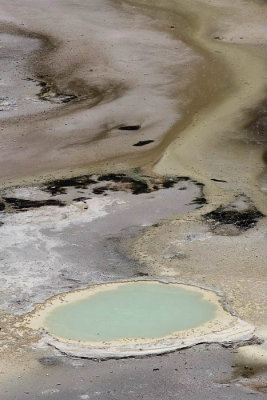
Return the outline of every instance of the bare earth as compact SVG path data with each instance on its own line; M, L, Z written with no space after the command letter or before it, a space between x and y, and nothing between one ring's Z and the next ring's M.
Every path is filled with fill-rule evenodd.
M262 398L267 392L267 353L266 198L267 107L266 102L266 5L263 1L165 0L108 1L32 0L0 0L1 47L0 100L0 186L0 270L1 295L0 299L1 329L0 400L47 399L51 400L80 399L163 399L210 400L226 398L236 400ZM21 326L22 319L39 304L58 294L84 288L92 283L140 279L171 279L214 290L222 295L226 309L255 327L255 337L248 343L213 345L203 344L162 356L97 362L69 356L48 345L41 333Z

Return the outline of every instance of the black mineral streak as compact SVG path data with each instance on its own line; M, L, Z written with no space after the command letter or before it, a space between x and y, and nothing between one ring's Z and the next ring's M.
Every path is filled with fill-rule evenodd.
M141 127L141 125L125 125L121 126L117 129L122 130L128 131L139 130Z
M213 178L211 178L212 181L226 183L227 181L219 179Z
M154 142L154 140L143 140L145 141L140 141L134 144L133 146L139 147L144 146L146 145Z

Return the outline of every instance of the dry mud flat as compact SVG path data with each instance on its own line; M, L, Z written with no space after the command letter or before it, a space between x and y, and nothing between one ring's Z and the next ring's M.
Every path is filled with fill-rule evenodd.
M3 85L6 91L1 100L3 127L1 138L1 181L7 188L1 192L2 226L2 246L1 307L3 312L1 333L2 355L1 400L37 398L59 399L122 398L241 399L262 398L266 388L266 351L264 346L243 347L238 353L232 348L202 345L172 354L153 358L100 362L69 358L43 343L40 335L14 328L23 314L55 294L81 288L91 283L148 276L172 278L222 291L228 304L245 320L254 324L260 337L265 338L266 271L264 267L266 235L263 155L266 148L266 112L264 108L266 53L265 7L261 2L217 2L141 1L136 4L101 2L58 2L25 0L23 8L19 3L1 0L2 44L5 48ZM126 170L124 176L99 174L103 171ZM62 175L79 177L64 181L54 179ZM151 172L128 169L141 165ZM29 187L23 186L23 180L36 183ZM51 179L49 183L40 186L40 182ZM15 182L20 186L8 188Z
M4 124L0 145L4 151L1 160L1 182L53 173L85 170L88 174L88 166L99 171L98 162L112 160L109 167L140 158L143 153L158 146L167 132L181 116L182 108L191 97L185 94L185 89L194 80L201 65L206 66L201 54L171 34L171 29L161 20L157 20L138 12L130 5L113 3L105 0L85 2L60 1L56 2L45 0L38 2L26 0L22 9L19 3L2 0L2 41L8 70L3 77L3 107L9 112ZM102 163L102 169L108 167ZM35 48L39 44L39 51Z

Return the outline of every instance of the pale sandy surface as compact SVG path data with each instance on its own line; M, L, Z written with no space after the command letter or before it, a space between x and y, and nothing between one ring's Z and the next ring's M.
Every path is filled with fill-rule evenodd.
M265 168L263 160L264 146L260 143L256 144L251 133L250 138L244 128L252 118L251 113L262 103L266 96L266 72L267 54L265 45L267 38L266 26L264 22L267 17L266 7L262 4L242 1L235 4L232 9L232 2L214 2L211 8L202 7L200 2L194 5L199 12L201 19L197 32L198 41L206 48L225 62L229 72L228 82L229 86L218 103L210 101L210 105L194 115L192 122L182 132L176 140L171 144L155 167L156 172L166 174L179 170L182 174L186 173L206 184L206 195L213 205L221 204L232 199L234 194L244 193L252 198L262 211L266 211L266 198L262 191L264 183L260 180ZM211 177L227 181L222 185L210 182ZM217 28L214 18L220 18L220 23ZM179 3L175 2L177 8L184 7Z
M244 319L256 325L258 335L266 339L266 271L266 221L262 219L250 230L242 231L229 224L218 229L205 222L202 215L245 195L261 212L266 213L263 152L266 145L257 133L244 129L255 119L266 94L266 14L264 2L196 1L183 2L170 0L141 1L127 5L108 2L58 2L26 0L23 8L16 2L0 0L4 48L15 47L6 54L12 80L6 72L2 83L8 94L2 97L1 166L1 182L5 185L44 178L98 170L119 170L139 166L159 174L185 175L205 184L204 193L209 203L199 210L192 212L196 205L190 205L193 199L201 194L192 182L175 203L173 191L158 192L151 207L150 194L133 199L122 193L78 203L69 202L67 207L33 210L24 213L4 214L3 241L2 309L11 313L3 316L1 333L3 354L1 372L4 379L0 396L1 400L32 398L65 399L111 398L184 399L238 399L262 398L266 385L265 367L266 351L264 346L253 346L255 352L242 348L233 361L231 349L197 347L180 353L153 359L113 361L108 364L86 364L63 357L38 340L41 336L12 329L20 319L19 314L32 309L34 304L60 292L85 287L87 283L133 277L140 272L158 277L173 278L222 291L231 307ZM37 101L40 87L36 81L23 81L23 85L18 83L23 76L33 78L38 74L49 74L45 78L61 95L74 94L78 98L66 104ZM50 384L46 383L47 366L40 368L41 354L54 356L56 366ZM20 188L19 196L39 197L39 189ZM142 124L138 131L118 131L120 124ZM135 142L146 139L156 140L150 147L131 147ZM225 376L233 378L231 365L240 365L241 371L235 369L237 380L225 383ZM153 377L157 370L149 372L154 359L159 370L159 378ZM254 376L250 379L244 366L253 369ZM114 378L110 378L109 364L113 367ZM35 52L41 40L43 44L40 52ZM158 365L162 362L166 368L163 373ZM179 380L172 368L177 365ZM76 379L73 385L70 375Z
M255 324L261 325L266 323L266 312L267 306L266 301L266 266L265 262L267 254L266 245L266 227L264 222L259 223L257 228L241 234L215 234L203 221L198 214L191 213L187 218L178 218L167 224L163 224L159 227L147 230L136 242L134 246L134 251L138 258L146 262L151 273L173 277L223 290L228 301L241 317Z

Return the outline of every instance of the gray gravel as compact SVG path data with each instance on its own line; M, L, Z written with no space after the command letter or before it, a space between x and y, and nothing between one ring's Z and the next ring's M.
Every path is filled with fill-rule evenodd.
M67 358L63 356L59 357L47 352L40 359L38 369L33 370L30 378L19 377L9 382L9 385L3 386L0 396L0 400L21 400L36 399L59 400L132 400L136 399L153 400L220 400L224 399L237 400L264 399L264 395L246 388L237 383L230 383L234 370L231 366L233 357L236 350L223 348L216 345L200 345L181 351L161 356L136 359L110 360L100 362Z

